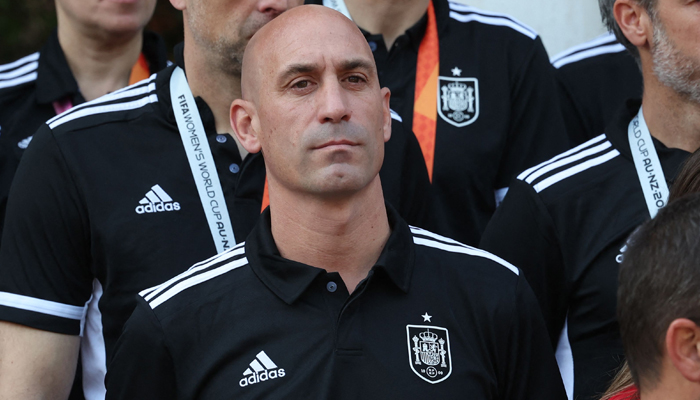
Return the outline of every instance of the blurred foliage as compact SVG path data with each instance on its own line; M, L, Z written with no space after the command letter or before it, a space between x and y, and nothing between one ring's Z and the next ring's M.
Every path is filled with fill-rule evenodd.
M0 0L0 64L8 63L39 50L56 25L55 6L53 0ZM158 0L154 15L147 28L162 35L166 42L171 61L173 46L182 40L183 33L181 12L173 8L168 0Z

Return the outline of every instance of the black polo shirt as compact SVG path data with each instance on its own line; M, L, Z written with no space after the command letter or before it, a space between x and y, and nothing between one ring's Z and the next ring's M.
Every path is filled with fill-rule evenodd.
M437 23L440 62L439 85L446 86L455 78L469 78L478 81L477 99L478 115L466 126L458 126L438 113L432 188L435 194L431 228L437 232L470 245L476 245L491 216L505 193L510 182L519 172L551 157L567 148L568 142L560 113L552 67L540 38L532 29L506 15L480 10L460 3L443 0L433 0ZM391 49L386 49L383 36L363 31L373 51L381 83L391 90L391 105L408 125L412 126L418 50L427 26L427 15L396 40ZM321 4L322 0L306 0L307 3ZM437 107L441 106L439 95Z
M123 325L135 306L135 294L183 271L193 263L217 253L177 127L171 104L169 84L173 66L142 82L72 109L49 121L39 129L21 162L10 194L4 237L0 251L0 319L48 331L82 336L83 369L93 376L84 382L97 392L86 390L86 399L99 398L99 386L104 393L103 379L106 363ZM261 154L252 154L241 160L236 143L231 136L216 134L213 112L200 98L196 99L228 208L237 242L242 241L252 229L260 214L265 177L264 161ZM403 209L421 211L426 194L427 176L423 163L411 163L411 152L420 151L414 137L403 132L398 121L392 119L392 138L386 146L386 163L380 172L386 197ZM184 67L181 46L177 52L177 63Z
M518 269L490 254L418 228L410 227L388 206L389 221L392 232L376 264L350 296L339 274L281 258L272 236L268 211L243 245L192 267L189 271L157 287L142 292L140 300L119 341L107 376L108 398L188 399L255 398L354 399L462 398L479 399L562 399L564 392L535 298Z
M636 227L650 217L633 161L628 138L628 124L639 111L640 101L628 101L620 110L604 134L520 174L488 226L481 241L481 247L519 266L523 271L540 302L553 344L557 347L557 356L565 384L574 397L582 399L598 398L606 389L624 357L616 316L616 300L618 268L626 240ZM667 181L671 183L688 153L679 149L667 148L654 138L654 142Z
M59 43L55 30L40 51L8 64L0 65L0 229L2 229L9 190L16 170L24 151L32 140L32 136L43 123L57 114L53 106L54 101L69 100L74 106L86 102L69 67ZM160 36L152 32L144 31L142 52L147 60L151 74L166 67L167 57L165 45Z
M613 34L608 33L590 41L573 47L552 58L552 64L557 70L556 75L560 94L562 114L573 146L580 144L600 134L614 117L620 106L629 98L641 98L643 86L641 71L633 57L622 44L618 42Z

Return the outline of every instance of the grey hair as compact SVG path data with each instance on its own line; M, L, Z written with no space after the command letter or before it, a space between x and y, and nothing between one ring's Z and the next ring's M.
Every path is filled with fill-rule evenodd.
M619 42L624 45L633 56L639 65L640 62L640 57L638 49L625 37L615 19L613 9L616 0L598 0L603 23L609 31L613 33ZM644 8L647 12L652 20L655 21L656 17L656 6L657 0L632 0Z

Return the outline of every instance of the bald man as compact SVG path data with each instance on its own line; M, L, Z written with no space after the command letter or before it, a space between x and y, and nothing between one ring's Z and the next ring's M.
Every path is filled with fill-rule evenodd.
M371 51L358 28L341 14L319 6L299 6L263 27L252 39L243 58L242 99L232 102L231 124L245 150L265 153L270 204L245 243L203 262L163 284L144 291L118 345L107 376L107 399L220 399L224 398L383 399L393 398L558 399L565 397L537 303L517 268L487 253L406 224L384 200L378 174L391 128L388 88L380 88Z

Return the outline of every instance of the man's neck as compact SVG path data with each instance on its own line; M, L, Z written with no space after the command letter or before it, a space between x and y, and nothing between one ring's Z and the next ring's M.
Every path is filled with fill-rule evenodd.
M235 76L219 68L219 60L213 61L212 58L221 56L217 54L208 54L209 50L197 45L194 41L185 38L184 57L187 78L189 87L195 97L199 96L205 101L213 112L217 133L228 133L236 142L242 158L246 156L247 152L239 143L230 124L230 111L231 103L236 99L241 98L241 83L240 76Z
M421 17L426 13L430 0L386 0L382 1L370 0L345 0L349 13L358 26L372 34L382 34L387 48L390 49L396 39L420 20Z
M670 88L660 83L655 77L647 78L649 74L645 74L643 102L643 114L651 134L669 148L676 148L691 152L700 148L700 104L691 101L679 95Z
M137 61L141 52L143 39L142 32L139 31L114 37L108 35L82 31L69 22L60 24L58 28L58 39L72 73L84 98L88 101L127 86L133 66Z
M270 181L270 204L272 227L272 233L281 255L285 258L340 274L348 290L352 293L360 281L364 279L379 257L390 235L390 230L380 182L377 177L362 193L350 199L331 201L299 196L285 192L278 197L280 190L274 190L275 182Z

